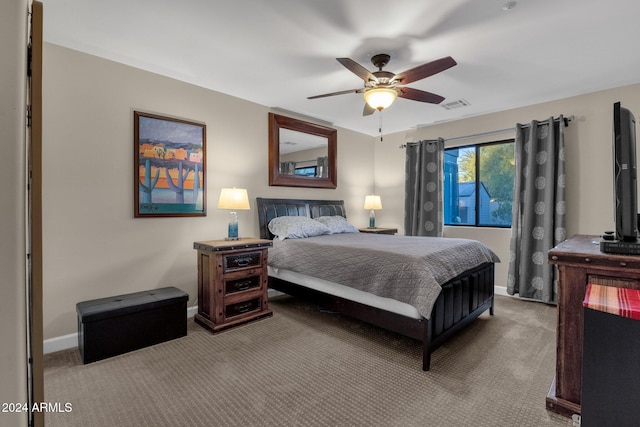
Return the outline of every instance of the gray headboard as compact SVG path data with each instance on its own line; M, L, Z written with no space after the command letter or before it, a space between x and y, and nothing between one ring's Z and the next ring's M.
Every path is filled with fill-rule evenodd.
M268 227L269 221L275 217L288 216L306 216L312 218L323 216L330 216L339 215L346 218L346 213L343 200L318 200L284 199L256 198L257 202L260 233L260 238L267 239L273 239L274 236L269 232Z

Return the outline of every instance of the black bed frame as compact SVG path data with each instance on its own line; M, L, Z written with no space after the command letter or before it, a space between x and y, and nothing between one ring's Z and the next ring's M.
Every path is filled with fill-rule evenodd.
M269 287L276 290L298 297L308 299L328 309L397 333L423 341L423 371L429 371L431 353L449 338L467 325L488 309L492 316L494 312L494 263L486 263L471 269L442 285L442 291L433 308L430 318L415 319L321 292L269 276ZM271 219L281 216L307 216L312 218L329 215L340 215L346 218L346 212L342 201L257 198L260 232L260 238L272 239L273 235L268 231L268 224Z

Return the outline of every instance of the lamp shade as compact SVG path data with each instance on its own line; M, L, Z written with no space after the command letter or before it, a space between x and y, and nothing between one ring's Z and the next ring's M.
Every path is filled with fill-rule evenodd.
M375 88L369 90L364 93L364 97L368 105L373 109L382 110L390 106L395 100L397 96L396 90L388 88Z
M376 195L368 195L365 197L364 208L364 209L375 210L381 210L382 208L381 200L380 196Z
M250 208L247 190L246 189L232 188L222 188L221 191L218 204L218 209L239 210L249 210Z

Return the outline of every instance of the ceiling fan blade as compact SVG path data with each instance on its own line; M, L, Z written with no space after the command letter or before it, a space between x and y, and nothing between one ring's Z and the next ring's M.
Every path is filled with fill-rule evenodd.
M365 103L363 111L363 116L367 116L372 114L377 110L373 108L367 103Z
M458 64L452 57L448 56L419 66L397 74L396 75L393 80L397 81L404 85L415 81L420 80L443 71Z
M444 100L445 98L439 95L424 91L407 87L401 87L397 89L398 93L398 97L417 101L430 103L434 104L438 104Z
M354 93L361 93L364 91L364 87L359 89L353 89L335 92L324 94L309 97L306 99L314 99L332 96L345 94Z
M349 70L365 81L371 81L369 80L377 81L376 77L370 72L365 68L353 60L349 58L336 58L336 60Z

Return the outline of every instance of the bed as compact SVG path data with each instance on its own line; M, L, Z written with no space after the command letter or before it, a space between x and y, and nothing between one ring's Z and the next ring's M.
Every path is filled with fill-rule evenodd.
M340 200L310 200L257 198L260 238L274 239L274 247L269 249L269 287L287 294L311 300L325 308L397 333L422 341L422 369L427 372L430 368L431 353L449 338L486 311L494 315L494 263L500 261L493 252L478 242L453 239L398 236L363 233L323 234L303 238L279 240L270 230L269 224L274 218L301 217L295 220L310 222L305 218L319 219L346 219L345 203ZM459 252L465 256L463 262L452 262L448 259L431 258L429 266L425 269L424 261L412 252L415 245L434 247L442 244L443 252L452 253ZM361 280L339 265L349 263L351 271L370 272L375 271ZM455 245L468 243L474 247L459 249ZM421 264L421 271L412 270L416 264ZM418 283L417 289L409 287L411 283ZM433 256L440 255L432 248Z

